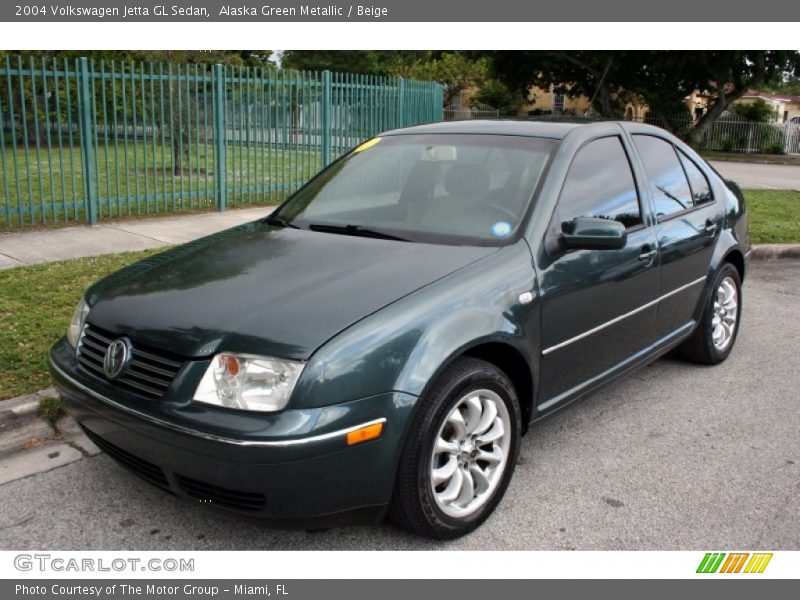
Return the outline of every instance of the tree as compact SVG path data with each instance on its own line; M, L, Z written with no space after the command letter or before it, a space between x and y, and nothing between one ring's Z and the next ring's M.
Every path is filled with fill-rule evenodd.
M377 51L373 50L317 51L287 50L281 54L281 66L289 69L311 71L321 71L325 70L363 75L384 76L409 76L408 71L418 62L429 59L431 53L424 51Z
M800 95L800 76L791 76L787 74L780 82L774 85L770 85L763 87L764 91L772 92L791 95Z
M417 79L437 81L444 86L444 102L445 106L449 105L462 90L471 87L481 87L489 76L490 61L483 57L473 59L463 53L455 52L443 52L440 57L424 62L418 62L410 71L411 76Z
M299 70L321 71L326 70L369 75L390 76L437 81L445 87L444 104L448 105L463 89L482 86L488 80L490 61L483 57L471 58L465 52L445 51L389 51L360 50L356 51L285 51L280 58L282 67Z
M681 132L681 123L690 121L690 114L683 100L695 90L708 91L713 98L705 114L695 123L690 123L686 136L690 142L697 143L720 115L750 88L757 88L800 73L800 52L779 51L521 51L488 53L495 76L521 92L535 85L546 89L551 86L570 95L584 95L591 99L594 112L600 116L622 118L627 101L636 98L647 104L652 115L658 118L670 131Z
M495 79L487 79L472 98L472 105L482 104L490 106L501 110L508 114L515 114L524 100L522 94L517 91L510 88L504 83Z

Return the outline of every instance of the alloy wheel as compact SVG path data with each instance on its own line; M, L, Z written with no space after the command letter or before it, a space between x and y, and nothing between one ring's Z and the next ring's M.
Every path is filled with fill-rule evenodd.
M479 511L491 498L501 481L507 466L511 446L512 428L509 412L502 398L496 392L486 389L478 389L465 394L450 411L439 429L435 440L430 463L430 483L436 505L446 515L453 518L467 518Z
M726 349L733 339L736 330L738 315L738 292L736 284L731 277L725 277L720 284L716 291L713 306L712 329L712 340L716 348L721 351Z

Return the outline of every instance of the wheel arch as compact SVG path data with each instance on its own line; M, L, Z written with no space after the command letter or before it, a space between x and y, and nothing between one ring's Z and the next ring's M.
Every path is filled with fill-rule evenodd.
M535 379L534 370L522 351L513 344L507 341L494 339L480 339L455 351L442 363L428 382L422 395L424 397L431 385L459 358L468 357L480 359L492 364L504 372L511 381L517 394L522 416L522 433L525 433L532 418L534 407Z
M744 255L738 247L734 247L727 252L723 257L722 262L727 262L733 264L738 270L741 281L743 282L745 278L745 260Z

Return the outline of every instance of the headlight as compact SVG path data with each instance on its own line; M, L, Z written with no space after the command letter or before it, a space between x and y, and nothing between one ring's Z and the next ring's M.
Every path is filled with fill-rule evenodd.
M69 342L73 347L77 347L80 337L83 328L90 309L83 297L76 306L73 314L72 319L67 331L67 338Z
M252 411L271 412L282 410L286 405L297 380L304 367L303 363L253 355L222 353L213 358L198 386L193 398L196 401L229 408Z

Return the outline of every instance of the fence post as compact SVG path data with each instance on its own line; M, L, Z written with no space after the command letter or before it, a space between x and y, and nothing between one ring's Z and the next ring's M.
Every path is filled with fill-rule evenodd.
M397 85L396 114L396 124L397 128L401 128L405 126L406 121L405 116L405 79L398 76Z
M225 70L221 64L215 64L213 68L214 92L213 96L214 106L214 137L215 159L215 173L216 193L219 211L225 211L227 203L227 183L226 142L227 130L226 123Z
M86 185L86 193L87 217L90 225L96 225L98 216L98 204L96 183L94 138L92 129L94 120L91 99L89 63L87 57L80 57L79 62L80 102L81 134L81 147L83 174Z
M332 91L331 72L327 70L322 71L322 135L321 139L322 143L322 158L323 166L329 165L331 161L331 141L332 137L331 126Z

